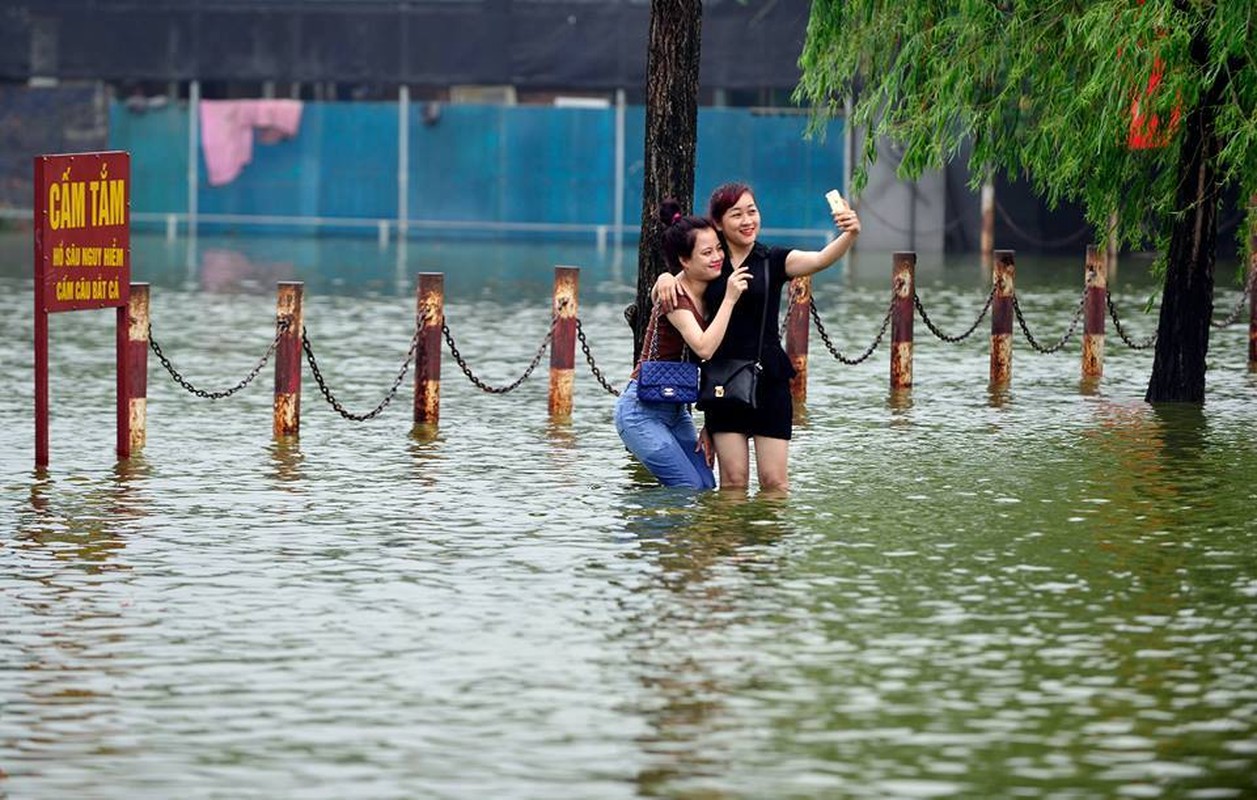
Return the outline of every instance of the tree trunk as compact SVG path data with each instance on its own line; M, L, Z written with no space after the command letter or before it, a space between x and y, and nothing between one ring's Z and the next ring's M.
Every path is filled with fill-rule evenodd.
M702 0L651 0L646 91L647 95L644 152L644 178L641 233L638 257L637 300L624 312L634 330L634 363L639 356L651 305L650 290L664 267L659 247L662 229L656 213L659 203L668 196L674 198L687 210L692 208L697 132L697 97L699 81Z
M1177 172L1180 178L1176 201L1177 214L1172 229L1152 373L1144 400L1151 402L1204 403L1205 371L1213 304L1215 250L1220 189L1217 164L1220 145L1216 132L1217 105L1226 86L1224 69L1204 96L1186 116ZM1199 64L1206 64L1208 46L1203 24L1198 26L1191 45L1192 59Z

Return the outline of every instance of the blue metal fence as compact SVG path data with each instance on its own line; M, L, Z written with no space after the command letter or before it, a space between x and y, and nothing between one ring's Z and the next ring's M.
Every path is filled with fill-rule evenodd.
M334 226L338 223L397 225L399 213L399 144L407 136L407 220L429 228L594 230L616 228L615 188L622 187L623 227L630 236L638 230L643 178L644 108L628 107L624 114L623 163L616 163L617 110L531 106L409 105L409 124L403 134L396 103L305 103L297 136L271 145L256 140L251 161L232 183L209 186L202 153L194 154L199 171L195 192L197 217L209 223L230 218L233 224L255 220L273 226L299 220ZM823 139L805 138L806 118L792 114L765 114L748 109L704 108L699 111L696 207L703 212L709 192L720 182L735 179L753 184L768 228L815 231L821 236L833 230L822 195L829 188L842 187L845 173L842 121L832 121ZM132 205L137 224L187 215L189 203L189 116L186 108L165 108L136 113L117 102L111 108L110 147L131 151L134 175Z

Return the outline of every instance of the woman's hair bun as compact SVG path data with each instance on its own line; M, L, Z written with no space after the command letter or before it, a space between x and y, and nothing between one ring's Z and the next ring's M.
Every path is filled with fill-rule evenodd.
M673 198L667 198L659 205L659 218L665 227L673 224L683 216L683 211L679 203Z

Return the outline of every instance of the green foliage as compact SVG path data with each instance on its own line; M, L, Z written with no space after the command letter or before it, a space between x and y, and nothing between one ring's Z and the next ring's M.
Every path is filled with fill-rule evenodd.
M963 145L971 145L969 166L975 187L989 171L1027 179L1051 205L1064 200L1082 202L1098 231L1116 211L1123 240L1135 245L1159 240L1168 220L1187 210L1176 207L1177 169L1184 125L1174 126L1164 147L1134 150L1129 147L1132 102L1139 97L1144 112L1157 115L1163 127L1178 112L1182 121L1219 80L1224 89L1217 115L1220 181L1238 187L1245 199L1257 189L1257 3L1246 0L993 0L814 0L801 64L803 75L795 100L813 107L813 129L853 100L851 123L867 129L869 144L884 136L904 149L899 174L908 180L956 158ZM871 146L856 171L854 190L862 189L877 151ZM1192 35L1204 29L1209 46L1203 58L1191 52ZM1143 96L1155 63L1162 66L1160 88Z

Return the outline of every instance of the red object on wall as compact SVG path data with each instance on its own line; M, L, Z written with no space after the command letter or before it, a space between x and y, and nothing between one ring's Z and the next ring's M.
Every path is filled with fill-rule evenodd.
M1164 147L1177 128L1181 115L1181 109L1177 104L1172 111L1167 125L1163 125L1158 114L1144 112L1150 100L1159 89L1163 79L1164 65L1160 58L1155 58L1146 86L1141 95L1136 96L1131 105L1131 119L1128 137L1128 144L1131 149L1148 149Z
M1153 66L1146 85L1141 96L1136 96L1131 105L1131 119L1128 137L1128 146L1132 149L1153 149L1165 146L1176 129L1181 115L1180 105L1176 104L1171 114L1169 124L1162 128L1159 116L1155 114L1144 114L1143 105L1156 91L1162 82L1164 71L1164 65L1160 58L1154 57ZM1138 0L1138 5L1143 6L1146 0Z

